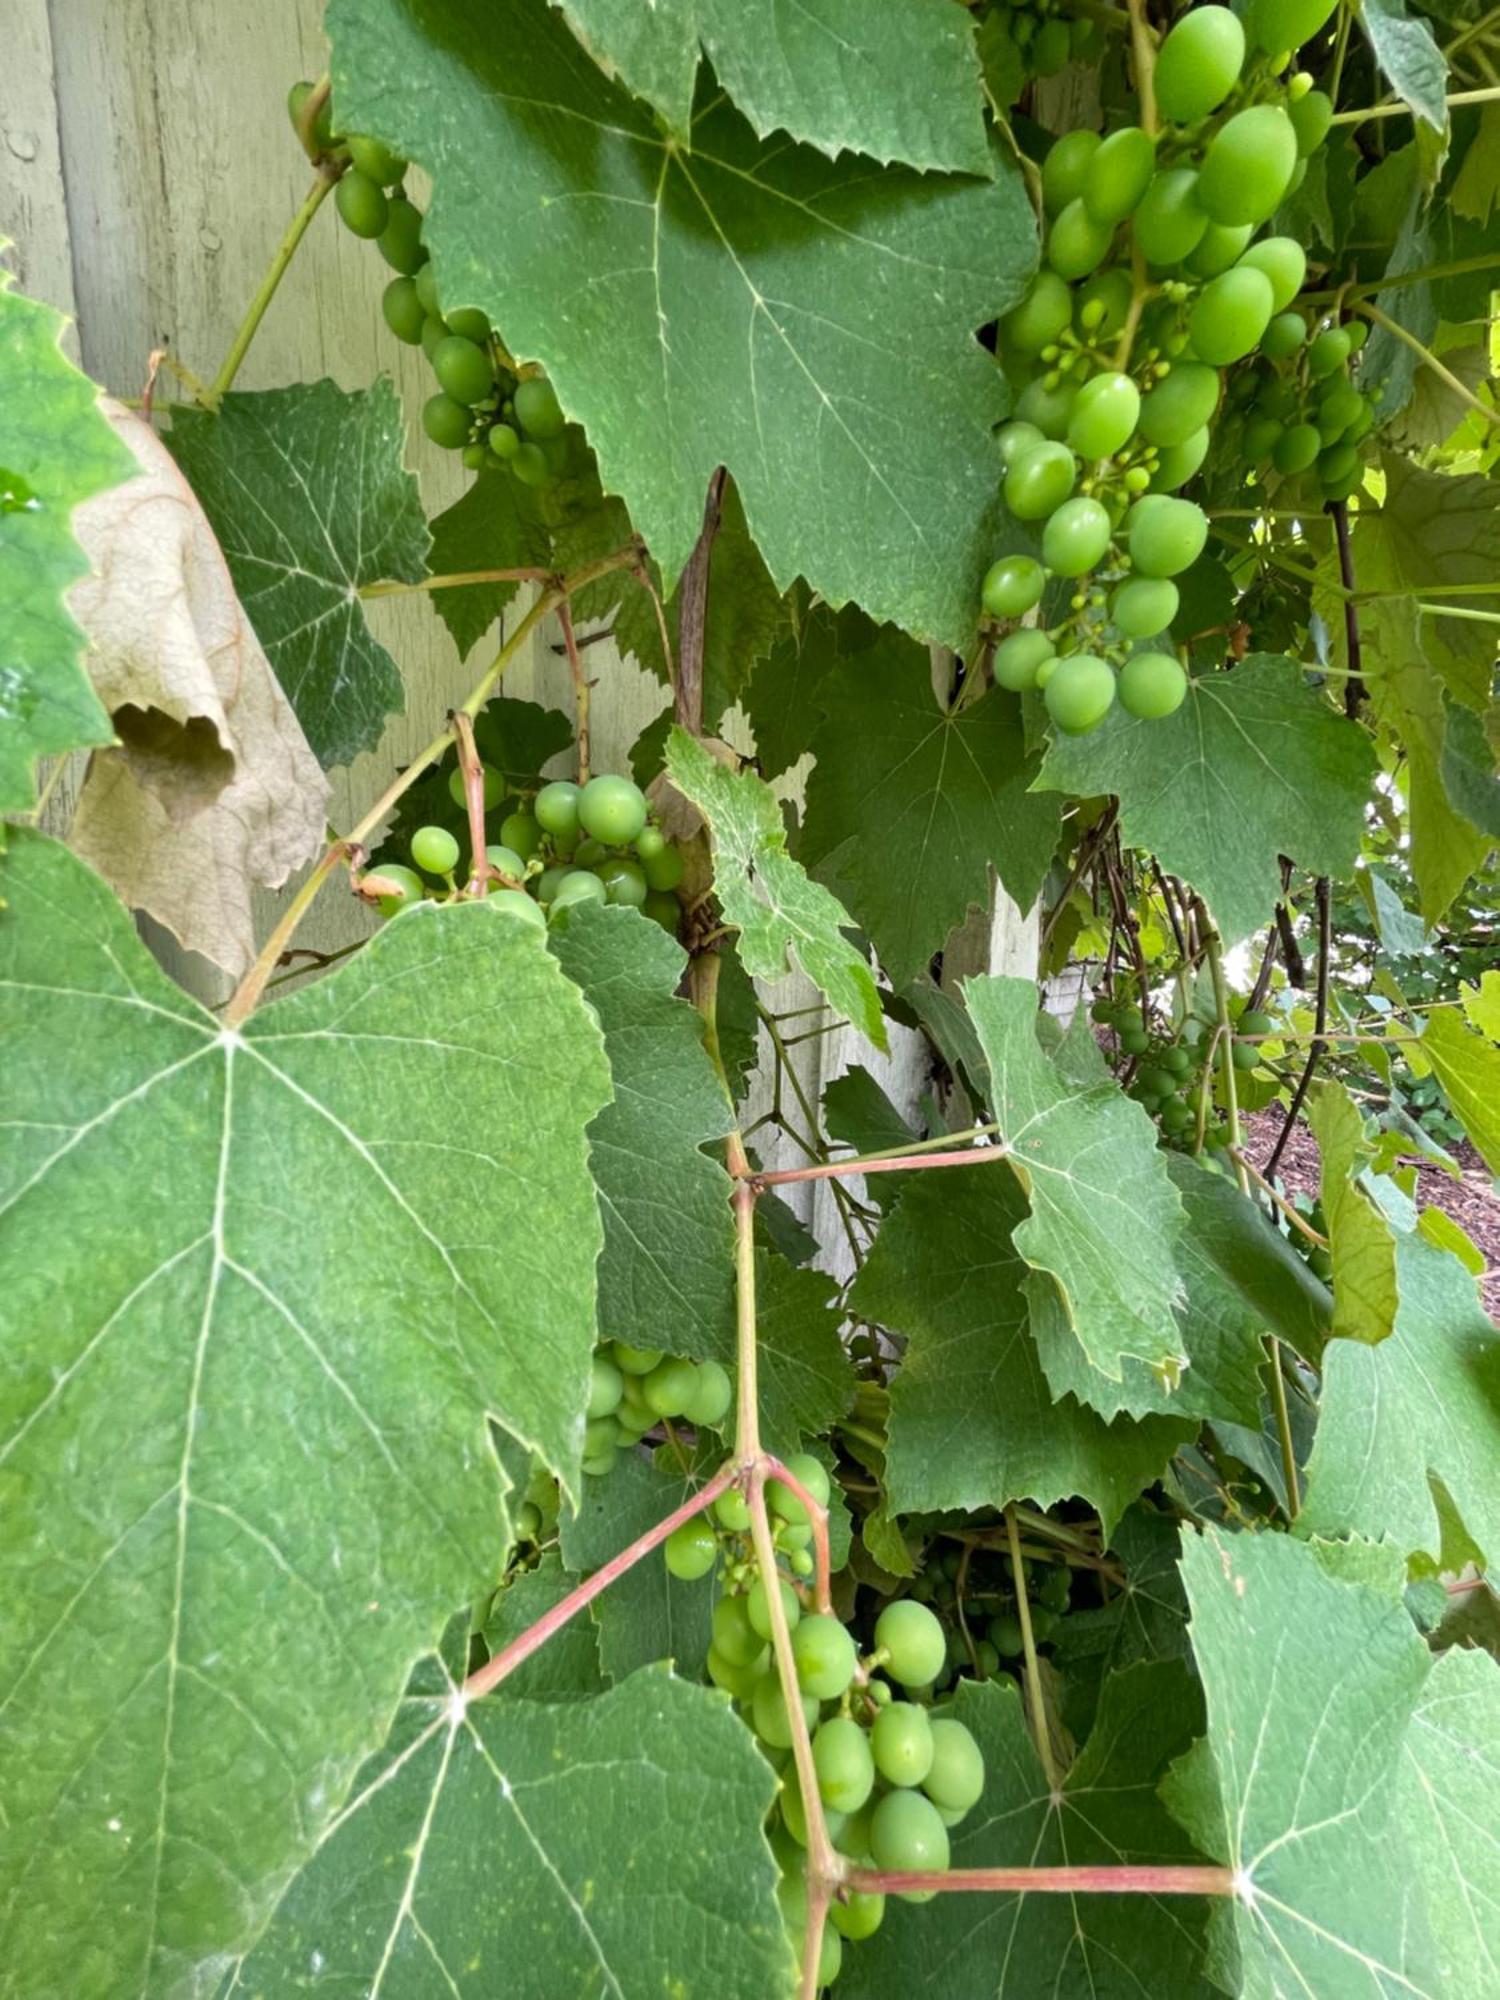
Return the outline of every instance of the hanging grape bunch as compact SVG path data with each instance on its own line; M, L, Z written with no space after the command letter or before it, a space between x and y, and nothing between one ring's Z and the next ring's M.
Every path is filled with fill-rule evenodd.
M321 153L346 163L333 195L341 220L354 236L373 241L395 274L383 293L382 308L387 327L404 345L421 346L439 385L422 407L422 425L430 441L445 449L461 451L466 468L480 473L506 469L525 486L540 487L563 470L566 462L565 418L552 387L540 370L520 368L499 344L487 316L476 307L444 308L439 298L435 271L422 236L422 213L404 191L407 162L378 139L365 135L335 136L327 100L314 123L312 139ZM288 111L297 126L312 84L300 81L289 94Z
M996 646L992 669L1002 687L1040 690L1055 727L1077 735L1095 729L1116 703L1138 719L1164 718L1182 705L1188 682L1172 630L1180 605L1178 578L1204 551L1210 526L1202 506L1180 494L1208 459L1226 389L1239 420L1221 427L1228 448L1285 477L1307 476L1312 500L1345 497L1360 481L1359 442L1372 426L1371 402L1347 378L1363 329L1309 318L1293 306L1306 276L1305 252L1292 237L1259 234L1299 180L1327 132L1333 107L1303 72L1289 74L1293 52L1329 19L1332 0L1254 0L1243 22L1225 6L1202 5L1180 19L1161 43L1154 69L1154 102L1136 122L1107 133L1073 130L1055 141L1043 162L1044 262L1027 295L999 326L998 355L1016 393L1015 416L998 433L1005 501L1013 518L1040 527L1041 554L1003 553L983 580L986 616L1010 624L1037 610L1055 580L1073 587L1052 622L1011 630Z
M1001 17L1002 30L1016 49L1023 75L1028 78L1049 78L1059 73L1069 61L1092 62L1097 58L1104 37L1094 19L1074 12L1066 0L998 0L991 13Z
M1129 1000L1102 995L1091 1005L1091 1021L1114 1034L1114 1052L1130 1095L1160 1124L1164 1142L1171 1147L1195 1153L1200 1123L1204 1145L1216 1149L1229 1145L1229 1130L1214 1103L1212 1066L1223 1060L1203 1022L1191 1016L1163 1029L1155 1028L1140 1006ZM1266 1043L1277 1035L1277 1020L1262 1008L1242 1006L1228 1042L1229 1059L1237 1071L1252 1071L1267 1061Z

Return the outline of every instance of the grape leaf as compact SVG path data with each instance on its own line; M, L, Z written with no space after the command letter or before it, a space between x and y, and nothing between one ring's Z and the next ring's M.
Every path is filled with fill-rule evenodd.
M729 1176L702 1148L729 1130L731 1110L703 1048L701 1017L675 994L686 963L681 947L657 925L634 911L596 906L575 912L551 933L551 946L563 969L584 993L601 1022L614 1088L614 1099L599 1112L589 1130L591 1161L605 1233L598 1278L610 1338L702 1359L733 1353L733 1240Z
M1487 739L1483 719L1467 707L1445 697L1440 774L1449 803L1457 813L1492 840L1500 840L1500 776L1496 769L1496 756Z
M1191 1658L1187 1632L1187 1604L1179 1573L1180 1536L1177 1524L1143 1500L1126 1511L1110 1539L1110 1558L1124 1569L1124 1581L1098 1609L1075 1605L1060 1622L1052 1638L1052 1655L1063 1676L1063 1720L1076 1735L1087 1732L1109 1676L1137 1663Z
M1036 1352L1023 1282L1029 1273L1011 1241L1026 1220L1025 1198L1001 1159L985 1163L912 1175L894 1212L887 1217L849 1294L849 1312L907 1336L907 1346L891 1386L886 1477L891 1507L899 1511L999 1506L1016 1499L1045 1505L1076 1496L1098 1510L1108 1527L1160 1472L1189 1427L1155 1416L1137 1424L1123 1417L1111 1424L1068 1395L1053 1401Z
M780 806L771 790L751 771L732 772L683 729L674 727L668 742L667 771L673 782L707 819L714 844L714 885L727 924L737 931L737 950L746 972L754 978L780 979L796 966L821 990L835 1010L884 1051L888 1043L875 980L865 959L842 934L850 919L836 899L789 856Z
M848 149L888 162L988 175L993 171L984 131L979 73L970 25L939 0L887 0L876 10L857 0L805 0L790 10L771 0L655 0L644 10L637 0L555 0L594 59L652 104L676 139L691 144L691 109L701 42L723 87L763 138L779 128L833 156Z
M1451 1108L1493 1173L1500 1174L1500 1049L1463 1024L1452 1012L1439 1009L1430 1014L1419 1045L1420 1052L1440 1079Z
M1184 1294L1173 1262L1173 1246L1182 1228L1183 1205L1168 1176L1150 1119L1109 1080L1074 1082L1044 1053L1037 1037L1036 986L1028 979L993 977L967 980L963 992L990 1071L989 1096L1010 1163L1029 1201L1030 1215L1016 1230L1015 1248L1028 1264L1056 1278L1075 1334L1090 1365L1118 1381L1129 1356L1173 1374L1185 1356L1174 1312Z
M712 1576L688 1581L671 1576L660 1551L653 1551L595 1599L590 1611L598 1630L600 1660L605 1674L618 1682L642 1667L668 1660L688 1676L702 1675L711 1633L711 1613L716 1591ZM683 1502L702 1479L685 1479L665 1448L655 1456L637 1448L619 1451L612 1469L602 1477L586 1475L578 1514L563 1513L559 1524L562 1558L569 1569L587 1575L598 1569Z
M1491 843L1450 795L1445 768L1449 716L1453 713L1433 664L1440 655L1423 645L1432 621L1421 619L1419 637L1414 614L1410 651L1380 667L1372 705L1381 723L1393 733L1404 756L1403 790L1406 797L1410 868L1418 890L1421 913L1428 926L1435 926L1488 854Z
M1185 1542L1181 1567L1191 1607L1191 1636L1208 1710L1206 1753L1174 1768L1163 1794L1201 1848L1233 1869L1237 1890L1216 1915L1218 1965L1242 1959L1234 1990L1262 2000L1368 2000L1377 1995L1436 1996L1440 1990L1420 1895L1391 1824L1401 1745L1426 1672L1427 1651L1402 1605L1365 1584L1343 1580L1321 1560L1318 1548L1275 1533L1225 1535L1211 1528Z
M826 717L811 741L817 761L808 786L800 856L837 891L870 937L893 984L900 987L922 970L972 906L987 906L992 863L1007 893L1025 910L1035 901L1057 845L1061 810L1054 796L1027 793L1041 760L1027 753L1018 699L998 689L954 712L944 710L933 695L930 653L898 633L887 633L871 648L820 682L817 699Z
M912 631L962 646L973 629L979 576L992 553L997 501L993 425L1005 413L1006 385L972 333L1022 294L1035 266L1035 224L1019 170L1005 158L992 182L933 179L853 158L833 164L780 138L762 144L722 95L707 102L694 121L691 152L665 139L648 111L584 59L565 24L539 0L506 0L487 9L482 33L464 0L337 0L327 11L340 116L383 135L434 174L426 232L443 285L492 314L514 354L544 359L563 407L587 428L607 488L622 495L669 583L677 579L700 532L706 484L721 464L737 479L751 531L780 590L799 576L835 604L852 598Z
M1428 1911L1438 1949L1444 1989L1480 2000L1494 2000L1500 1993L1500 1847L1491 1806L1500 1793L1500 1668L1484 1650L1456 1649L1436 1659L1420 1696L1405 1740L1399 1790L1401 1820L1427 1888Z
M505 1482L489 1442L490 1415L572 1480L579 1462L600 1237L584 1136L609 1087L597 1026L534 932L489 904L414 908L328 978L264 1009L233 1034L166 980L105 888L61 847L21 833L6 870L10 910L0 929L0 1130L5 1131L0 1280L14 1313L0 1433L7 1523L0 1681L8 1732L0 1874L9 1886L0 1957L18 1990L106 1995L185 1989L196 1965L245 1946L387 1727L413 1659L436 1640L449 1607L490 1586L506 1543Z
M36 759L114 740L109 719L80 664L85 638L62 601L67 586L88 573L89 563L70 530L71 511L84 500L133 476L136 463L96 408L96 389L61 352L62 315L9 289L9 274L0 270L0 812L21 812L31 807Z
M1446 93L1448 68L1426 18L1409 16L1403 0L1361 0L1359 19L1379 69L1398 96L1436 133L1447 130Z
M825 1086L823 1094L823 1121L826 1135L859 1156L908 1146L917 1135L868 1070L857 1063ZM905 1177L897 1173L879 1173L863 1178L864 1198L882 1212L894 1204L905 1184Z
M756 669L743 700L755 733L756 761L763 776L772 779L791 767L807 751L820 718L819 688L839 660L865 652L880 640L881 630L853 605L836 612L821 601L799 607L794 594L790 627Z
M387 717L405 706L400 669L370 633L359 598L360 587L385 578L417 583L425 576L429 537L415 479L403 464L404 430L399 400L383 377L369 389L346 393L328 380L276 390L229 394L216 415L178 406L167 442L199 498L224 552L235 587L313 749L325 767L347 762L379 741Z
M1482 1309L1473 1280L1457 1260L1414 1233L1395 1238L1399 1305L1392 1333L1375 1347L1358 1340L1332 1342L1325 1352L1321 1414L1306 1479L1307 1490L1299 1524L1308 1534L1389 1538L1404 1552L1441 1553L1440 1525L1429 1479L1441 1479L1473 1540L1492 1557L1500 1550L1500 1488L1494 1473L1500 1449L1500 1334Z
M1149 850L1168 871L1184 876L1205 897L1227 942L1237 942L1267 922L1280 891L1280 856L1284 854L1311 873L1346 877L1354 867L1375 760L1366 731L1336 713L1323 695L1310 688L1294 661L1257 653L1230 672L1197 676L1182 706L1166 720L1139 722L1118 707L1088 736L1054 738L1037 785L1085 796L1117 795L1125 841Z
M1461 981L1458 990L1462 1010L1466 1019L1492 1042L1500 1043L1500 969L1489 968L1482 973L1478 982Z
M781 1257L762 1251L756 1257L757 1341L761 1431L766 1447L784 1457L800 1449L803 1437L816 1437L847 1413L854 1399L855 1379L852 1364L840 1337L840 1315L832 1306L836 1286L822 1271L794 1268Z
M506 1677L504 1687L506 1702L525 1698L551 1700L598 1693L607 1685L601 1667L595 1622L585 1616L576 1616ZM517 1570L492 1599L481 1632L491 1656L500 1652L566 1597L578 1581L564 1570L557 1549L545 1549L534 1568Z
M562 1993L644 2000L668 1990L688 2000L765 2000L791 1991L791 1961L774 1896L775 1869L759 1829L775 1788L771 1772L721 1695L649 1670L592 1699L551 1702L490 1697L463 1705L451 1693L407 1699L390 1740L281 1903L260 1944L241 1965L223 2000L272 2000L314 1984L342 1992L461 1995L467 2000L557 2000ZM642 1906L671 1914L642 1937Z
M900 2000L911 1993L977 2000L1102 2000L1102 1995L1171 1994L1174 2000L1211 2000L1214 1992L1199 1970L1208 1899L1042 1894L947 1895L918 1910L889 1899L881 1930L871 1942L846 1955L839 2000ZM954 1867L1193 1863L1199 1858L1156 1798L1156 1785L1168 1761L1186 1748L1201 1720L1201 1703L1185 1664L1173 1662L1132 1666L1107 1681L1092 1734L1055 1793L1040 1764L1025 1723L1021 1693L1014 1681L961 1682L951 1712L973 1733L985 1757L986 1787L981 1801L953 1837Z
M1360 1115L1344 1085L1330 1081L1316 1092L1308 1123L1321 1155L1320 1194L1333 1262L1333 1335L1373 1343L1384 1339L1393 1329L1398 1303L1394 1240L1388 1222L1355 1178L1369 1156Z

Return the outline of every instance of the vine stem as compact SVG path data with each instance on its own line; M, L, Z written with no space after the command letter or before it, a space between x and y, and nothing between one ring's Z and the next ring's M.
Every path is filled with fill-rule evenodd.
M1033 1737L1050 1793L1056 1798L1059 1792L1059 1779L1053 1754L1040 1677L1040 1671L1026 1585L1018 1530L1014 1508L1006 1507L1005 1518L1017 1610L1022 1635L1025 1683Z
M815 1565L814 1609L821 1614L830 1615L832 1611L831 1588L831 1561L827 1510L787 1466L772 1454L761 1453L760 1463L765 1474L783 1484L802 1502L813 1530Z
M926 1890L955 1893L1184 1895L1230 1896L1236 1892L1232 1869L1209 1865L1102 1865L1098 1866L1012 1867L957 1869L942 1872L854 1869L846 1878L850 1890L899 1894Z
M938 1142L916 1142L911 1147L753 1175L756 1191L781 1185L890 1171L914 1171L936 1167L952 1167L1002 1160L1010 1156L1006 1146L972 1147L941 1151L929 1150L935 1143L946 1146L951 1135L943 1135ZM974 1132L996 1131L997 1127L978 1127Z
M1395 100L1369 107L1336 113L1329 122L1333 126L1354 124L1393 117L1414 115L1412 107L1403 101ZM1500 101L1500 87L1488 87L1446 95L1443 102L1448 109Z
M1230 1146L1228 1150L1237 1167L1243 1167L1251 1179L1267 1196L1294 1227L1315 1246L1325 1249L1329 1248L1329 1239L1315 1229L1301 1214L1254 1166L1238 1146Z
M591 685L586 672L576 637L569 604L564 600L558 607L558 616L568 657L575 705L575 735L577 755L577 782L580 787L587 783L590 775L590 713Z
M236 334L224 362L202 400L205 408L217 410L224 396L230 389L290 262L320 207L336 183L338 175L320 168L280 243Z
M1145 0L1128 0L1136 89L1140 104L1142 129L1148 134L1154 136L1158 128L1154 83L1155 50L1151 30L1146 18Z
M475 740L472 719L459 711L451 718L456 737L459 767L462 774L471 850L471 866L468 885L469 894L481 897L486 893L492 869L486 852L485 827L484 771Z
M1370 300L1357 299L1352 302L1352 309L1389 333L1415 353L1420 361L1469 407L1480 414L1492 426L1500 428L1500 413L1482 401L1420 340Z
M547 583L553 573L537 567L484 569L435 575L412 582L381 580L361 587L357 593L362 600L430 593L443 590L506 582Z

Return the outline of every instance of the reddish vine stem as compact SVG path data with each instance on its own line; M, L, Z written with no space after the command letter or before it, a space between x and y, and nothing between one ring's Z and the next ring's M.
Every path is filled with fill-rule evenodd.
M492 871L486 852L485 827L484 768L476 746L472 720L460 710L449 715L456 739L459 767L462 774L471 848L471 865L468 893L482 897L486 892Z
M918 1171L930 1168L964 1166L1009 1158L1008 1148L1001 1146L965 1148L951 1151L860 1157L753 1175L752 1186L757 1191L785 1184L892 1171Z
M1235 1894L1234 1872L1226 1867L1183 1865L1004 1867L948 1870L943 1872L853 1869L846 1879L850 1890L893 1893L929 1890L952 1893L997 1892L1007 1893L1192 1895L1227 1896Z
M577 782L581 786L587 783L590 775L590 712L591 684L586 673L575 633L570 607L566 600L558 606L558 615L569 662L575 706L575 734L577 754Z
M679 585L679 637L675 677L677 722L696 736L703 734L703 673L711 556L721 519L726 472L722 465L710 476L701 531Z
M831 1568L827 1510L781 1460L770 1454L762 1454L760 1465L764 1474L785 1485L804 1506L813 1530L815 1565L815 1609L822 1614L830 1614L832 1610L831 1589Z

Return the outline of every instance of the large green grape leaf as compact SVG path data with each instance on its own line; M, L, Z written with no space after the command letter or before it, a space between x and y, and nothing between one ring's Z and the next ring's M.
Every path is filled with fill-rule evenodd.
M599 906L577 911L551 934L553 952L599 1015L615 1093L590 1126L590 1153L605 1233L598 1284L608 1337L698 1358L723 1355L733 1344L733 1246L729 1175L701 1149L727 1132L731 1110L703 1047L701 1017L674 994L685 967L684 953L660 927L633 911Z
M1500 1174L1500 1047L1465 1026L1453 1013L1439 1009L1430 1015L1418 1049L1440 1079L1453 1112L1494 1173Z
M1108 1079L1075 1081L1043 1051L1038 1038L1035 984L1018 978L991 977L966 981L965 998L988 1065L990 1105L1011 1165L1028 1199L1031 1215L1015 1229L1015 1249L1028 1264L1056 1278L1073 1331L1090 1365L1114 1381L1121 1378L1126 1358L1134 1357L1173 1376L1186 1356L1174 1312L1184 1296L1172 1255L1184 1215L1149 1118Z
M1459 815L1492 840L1500 840L1500 775L1497 771L1497 754L1487 738L1483 718L1467 707L1445 697L1443 741L1440 762L1440 776L1450 804Z
M60 350L62 315L9 289L9 275L0 270L0 812L22 812L32 804L36 759L114 741L110 721L80 665L85 637L63 605L63 592L90 567L69 527L72 510L82 501L135 475L136 462L96 407L96 390Z
M606 1676L620 1681L643 1666L668 1660L682 1673L701 1676L710 1639L715 1586L711 1576L688 1581L672 1577L659 1550L651 1552L594 1601L590 1611L598 1630L600 1660ZM613 1468L603 1476L585 1475L581 1503L576 1516L564 1510L559 1524L562 1559L572 1572L591 1574L681 1504L703 1480L685 1477L666 1448L654 1455L634 1448L618 1452Z
M414 582L425 576L429 537L415 479L403 464L404 429L399 401L384 377L367 390L344 392L328 379L279 390L229 394L216 415L179 407L167 442L192 485L224 551L235 587L316 755L325 766L345 763L380 740L387 716L405 705L400 668L370 633L358 594L362 586L385 578Z
M993 171L984 131L979 67L969 22L943 0L885 0L875 9L860 0L802 0L790 9L775 0L650 0L552 0L563 8L585 48L658 111L676 138L691 141L690 116L701 43L722 85L763 138L779 128L831 155L849 149L881 160L988 175Z
M1233 1868L1238 1891L1219 1916L1218 1963L1241 1957L1237 1992L1254 2000L1374 2000L1374 1996L1435 1996L1441 1991L1421 1897L1393 1822L1401 1745L1426 1672L1428 1653L1403 1605L1364 1582L1347 1581L1310 1545L1273 1533L1224 1535L1211 1528L1185 1544L1181 1566L1191 1608L1191 1637L1208 1710L1206 1753L1178 1766L1167 1783L1168 1800L1203 1850Z
M1500 1994L1500 1831L1492 1805L1500 1795L1500 1665L1482 1649L1457 1648L1436 1659L1418 1701L1405 1742L1398 1796L1401 1818L1428 1893L1428 1913L1437 1944L1445 1991L1464 1994L1466 2000L1495 2000Z
M586 1614L571 1618L549 1641L511 1672L504 1681L506 1701L599 1694L608 1684L602 1672L596 1626ZM517 1569L492 1599L483 1623L482 1638L492 1656L518 1638L571 1592L578 1580L564 1569L557 1549L546 1548L534 1567Z
M779 979L797 967L822 991L832 1007L883 1050L888 1043L875 980L866 959L843 934L851 920L834 895L813 881L788 852L780 804L770 789L751 770L732 772L679 726L669 736L666 768L673 783L704 814L714 841L714 885L726 923L737 932L737 950L746 972L754 978Z
M1258 653L1230 672L1197 676L1177 713L1161 721L1137 721L1117 706L1098 729L1086 736L1054 738L1037 784L1077 795L1119 797L1122 835L1191 883L1206 899L1227 942L1243 939L1268 921L1280 890L1282 854L1313 874L1350 874L1359 849L1364 809L1376 763L1366 731L1335 712L1324 695L1308 686L1298 665L1280 656Z
M1160 1472L1191 1427L1160 1417L1109 1422L1070 1396L1052 1399L1029 1324L1026 1265L1013 1247L1013 1237L1026 1223L1026 1200L1002 1160L913 1174L895 1210L887 1217L849 1295L849 1311L906 1336L907 1345L891 1386L885 1485L896 1511L999 1506L1016 1499L1046 1505L1071 1496L1083 1499L1110 1525Z
M1385 1339L1394 1326L1398 1307L1395 1245L1390 1224L1355 1178L1368 1158L1360 1114L1345 1086L1332 1080L1318 1090L1309 1114L1309 1125L1321 1157L1320 1193L1333 1265L1333 1316L1330 1331L1334 1336L1376 1342Z
M1471 822L1462 804L1453 799L1445 772L1451 706L1424 642L1432 621L1414 619L1408 651L1378 670L1372 705L1382 726L1392 734L1404 759L1402 788L1406 798L1410 867L1418 891L1420 911L1428 926L1436 926L1489 853L1491 839Z
M974 627L979 575L991 555L997 499L993 424L1004 412L1006 385L972 334L1023 292L1035 263L1035 224L1019 170L1006 158L991 182L929 178L851 158L833 164L780 138L763 144L720 94L695 117L691 153L665 139L647 109L595 69L545 0L500 0L481 11L460 0L335 0L329 11L336 101L352 124L382 133L435 176L427 233L444 291L490 311L514 354L544 360L564 408L587 428L607 488L622 495L669 583L676 580L699 534L708 479L721 464L737 479L751 532L782 591L799 575L835 604L851 598L910 630L962 646Z
M1112 1534L1108 1554L1124 1578L1097 1609L1080 1605L1070 1609L1053 1634L1052 1653L1062 1675L1064 1722L1076 1733L1085 1733L1110 1675L1136 1663L1191 1658L1187 1632L1187 1605L1179 1574L1180 1534L1178 1524L1143 1500L1128 1510Z
M104 1999L189 1990L198 1964L245 1946L387 1727L413 1659L435 1640L450 1606L490 1586L508 1542L504 1479L490 1444L490 1418L575 1481L594 1328L598 1226L584 1134L609 1089L598 1027L536 933L491 904L413 909L340 969L229 1031L166 980L103 885L61 847L21 834L7 864L8 912L0 922L1 1283L10 1311L0 1464L5 1520L0 1690L8 1717L0 1873L7 1886L0 1957L14 1992Z
M946 2000L1104 2000L1104 1996L1171 1995L1173 2000L1211 2000L1215 1990L1200 1973L1207 1899L1039 1894L946 1895L919 1909L889 1899L881 1929L871 1941L847 1953L837 1990L841 2000L899 2000L916 1993ZM986 1792L952 1840L954 1867L1196 1863L1199 1857L1158 1801L1155 1789L1170 1760L1186 1750L1201 1722L1201 1702L1185 1664L1173 1662L1133 1666L1107 1680L1093 1731L1054 1795L1033 1746L1015 1681L961 1682L951 1711L974 1735L985 1757Z
M899 988L920 972L971 908L988 904L991 863L1009 895L1025 910L1034 902L1057 846L1060 805L1050 794L1027 794L1040 760L1027 753L1017 699L998 689L951 713L934 698L929 651L896 633L884 633L878 643L822 681L817 698L826 718L812 740L817 763L809 783L800 854L841 896L872 939L892 983Z
M756 669L743 700L755 734L756 759L763 776L774 778L792 766L807 751L821 718L820 686L839 661L866 652L880 640L881 630L852 604L836 612L823 602L799 603L794 593L790 627Z
M387 1746L364 1770L359 1788L286 1892L263 1938L223 1990L222 2000L277 2000L306 1989L374 1996L464 1996L464 2000L557 2000L563 1995L655 2000L665 1992L692 2000L775 2000L792 1992L792 1964L774 1896L775 1868L759 1828L774 1791L774 1776L722 1696L651 1669L592 1699L463 1701L451 1690L408 1697Z
M1333 1341L1325 1352L1321 1411L1299 1524L1310 1534L1391 1539L1404 1552L1441 1553L1441 1528L1430 1482L1440 1478L1473 1540L1493 1558L1500 1548L1500 1334L1484 1312L1472 1278L1452 1255L1413 1233L1395 1238L1399 1304L1392 1333L1375 1347L1360 1340Z
M766 1448L785 1456L798 1450L803 1437L816 1437L847 1413L854 1398L855 1380L852 1364L840 1336L841 1317L834 1305L835 1283L819 1270L794 1268L782 1257L761 1250L756 1257L757 1342L761 1432Z

